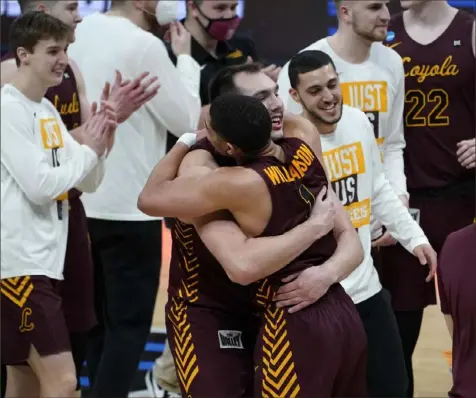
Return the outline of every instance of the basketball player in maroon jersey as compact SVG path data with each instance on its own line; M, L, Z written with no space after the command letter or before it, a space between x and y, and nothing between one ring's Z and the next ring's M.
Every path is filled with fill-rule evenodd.
M193 289L193 295L180 295L189 305L206 307L206 311L199 311L197 318L206 323L208 318L216 327L214 331L206 329L202 332L195 330L193 338L200 340L203 344L195 344L198 361L211 355L217 361L208 361L200 366L200 372L191 385L191 391L204 386L208 394L215 396L250 396L248 387L254 376L253 362L253 347L256 336L256 320L250 307L252 294L247 288L231 282L229 278L237 282L244 283L259 277L260 269L277 269L285 265L306 249L317 237L311 232L303 232L307 227L301 225L286 234L270 238L247 239L237 224L226 217L215 216L193 221L195 226L177 220L172 231L172 257L169 279L169 296L178 295L185 287L198 281L198 289ZM282 138L284 132L294 127L303 132L310 129L309 136L318 136L313 127L305 119L297 117L283 119L283 103L276 95L276 84L265 75L257 63L225 68L209 87L212 100L222 93L239 91L260 99L267 108L273 120L273 139ZM181 173L210 172L217 167L236 165L236 161L228 156L221 156L205 138L193 145L187 158L180 164L184 155L183 148L174 147L151 176L141 196L142 209L146 214L156 202L153 197L154 187L163 170L161 165L174 169L167 172L170 179L174 178L179 164ZM360 250L357 244L353 249L345 235L351 231L340 235L331 276L322 268L321 278L314 288L315 297L298 303L289 309L291 313L312 303L323 295L334 280L345 274L348 265L347 254L351 257ZM244 349L231 351L214 345L218 330L239 330ZM228 272L227 261L243 264L242 272L224 273L224 267ZM189 268L183 264L183 253L187 253L186 258L195 264L207 265ZM207 248L213 247L215 255L219 257L222 265ZM176 369L179 375L183 366L179 361ZM227 291L226 298L220 293ZM254 268L245 266L254 263ZM201 116L208 115L208 111Z
M272 121L270 115L259 99L235 94L225 94L214 101L210 109L211 118L207 122L210 140L219 153L234 157L243 167L218 169L203 176L179 177L173 181L163 181L155 186L154 205L149 201L148 210L154 213L187 218L201 217L222 209L229 209L247 236L264 237L282 234L306 219L319 192L327 183L324 170L317 156L304 141L298 138L287 138L276 145L271 140ZM359 396L365 394L365 376L364 333L361 323L356 317L355 308L338 283L332 285L319 301L291 316L289 312L276 308L272 298L283 277L316 265L326 268L334 266L329 260L336 250L336 239L329 233L313 243L309 249L288 265L253 273L248 263L243 270L239 261L221 263L228 273L237 283L246 284L265 278L259 284L256 294L257 309L261 316L261 328L255 353L255 363L259 369L255 376L255 394L269 393L273 396L317 395L328 396ZM168 303L168 329L176 334L172 351L179 364L181 347L178 339L185 338L177 328L179 320L175 317L185 309L179 295ZM349 233L347 243L351 245L356 237L342 206L336 201L336 217ZM308 364L309 351L322 356L323 367L318 369ZM362 256L361 252L347 259L347 272L355 268ZM167 205L161 200L156 202L159 192L169 198L177 198L181 201ZM239 341L240 334L230 332L221 344ZM313 134L307 137L320 154L319 135ZM334 324L331 329L325 314L332 314ZM279 337L267 334L271 329L280 329ZM274 179L274 166L283 178ZM174 177L178 167L176 163L169 176ZM286 351L283 358L275 357L281 350ZM340 354L328 352L329 344ZM183 198L188 192L193 204ZM192 333L197 330L193 326L197 320L192 321ZM206 184L199 189L194 188L202 183ZM309 321L314 325L303 328ZM219 261L224 255L217 252ZM221 177L229 182L222 184ZM183 192L185 184L190 188ZM201 372L199 364L195 372Z
M449 235L441 251L438 272L438 285L442 312L444 313L450 334L453 340L452 365L453 387L449 393L449 397L473 397L476 391L476 379L474 375L476 367L476 342L474 338L476 334L476 253L476 219L474 224L468 226Z
M434 248L438 253L449 234L470 224L475 214L474 162L475 128L474 112L475 96L475 26L474 17L466 12L450 7L446 1L414 0L402 0L400 5L407 10L393 17L389 29L392 39L388 44L403 58L406 94L405 100L404 121L406 147L404 151L405 169L410 200L410 210L421 225ZM425 275L411 256L400 246L381 247L381 279L384 286L390 290L404 348L407 368L411 382L407 396L413 396L412 355L418 339L425 306L436 304L435 286L425 282Z
M64 314L70 335L70 341L78 379L77 390L81 389L79 379L86 352L86 341L87 333L96 322L92 294L93 272L85 212L80 197L82 193L75 188L68 192L69 210L69 230L64 272L64 281L60 286ZM63 81L57 86L49 88L45 97L54 104L67 128L75 139L80 143L83 127L90 116L90 106L87 100L83 78L75 62L70 59L65 71ZM107 99L115 109L118 122L123 122L137 109L155 95L158 87L151 87L155 79L144 80L147 75L142 75L133 82L123 82L119 72L112 88L106 83L103 99ZM77 1L51 1L19 0L22 13L35 9L49 13L74 29L81 20ZM17 69L13 54L9 52L1 61L1 86L9 82ZM113 147L113 140L110 141L109 150Z

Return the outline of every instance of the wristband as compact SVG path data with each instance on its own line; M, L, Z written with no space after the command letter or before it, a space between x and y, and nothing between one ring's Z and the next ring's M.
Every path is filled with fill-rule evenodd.
M184 144L189 148L195 144L197 135L196 133L186 133L182 135L181 135L178 140L177 142L180 142Z

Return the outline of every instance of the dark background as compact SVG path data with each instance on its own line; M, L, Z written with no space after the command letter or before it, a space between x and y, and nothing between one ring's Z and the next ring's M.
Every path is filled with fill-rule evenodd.
M245 16L240 27L239 31L251 36L254 40L259 54L265 62L283 64L297 52L318 39L333 33L336 26L335 9L333 0L245 0ZM1 28L1 48L2 54L8 50L8 30L13 18L5 16L5 13L14 11L16 1L0 0L2 5ZM476 8L476 0L449 0L450 4L456 7L465 9L473 13ZM82 3L103 11L108 7L109 1L94 0L81 2ZM393 14L400 11L399 0L391 0L389 6ZM82 15L86 14L84 7Z

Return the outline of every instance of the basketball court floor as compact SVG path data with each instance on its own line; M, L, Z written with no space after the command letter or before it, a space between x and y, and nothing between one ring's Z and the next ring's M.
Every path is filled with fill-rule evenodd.
M426 309L421 334L414 356L415 390L415 397L446 397L451 385L451 377L449 359L451 347L451 342L444 319L436 305ZM166 300L166 294L170 257L170 231L164 228L163 239L163 259L159 292L155 309L151 334L146 345L133 386L134 391L129 397L147 397L148 395L145 389L144 378L146 371L152 367L154 361L163 351L165 337L164 308ZM87 389L88 381L85 373L82 382L87 396Z

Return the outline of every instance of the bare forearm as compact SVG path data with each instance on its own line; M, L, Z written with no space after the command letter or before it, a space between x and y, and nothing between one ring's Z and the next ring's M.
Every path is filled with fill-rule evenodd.
M158 163L153 170L139 197L138 204L139 209L146 214L154 216L154 204L156 196L160 193L159 186L167 181L171 181L175 179L182 160L185 156L189 149L187 145L178 142Z
M341 281L351 274L362 262L364 257L364 251L359 237L357 233L354 229L346 229L338 234L336 237L337 243L337 248L333 255L322 266L326 268L332 276L332 279L337 283Z
M222 256L228 256L221 263L230 277L233 281L244 285L252 283L268 276L282 269L309 248L313 243L324 235L322 227L310 221L306 221L280 236L247 239L242 247L235 252L223 251Z

